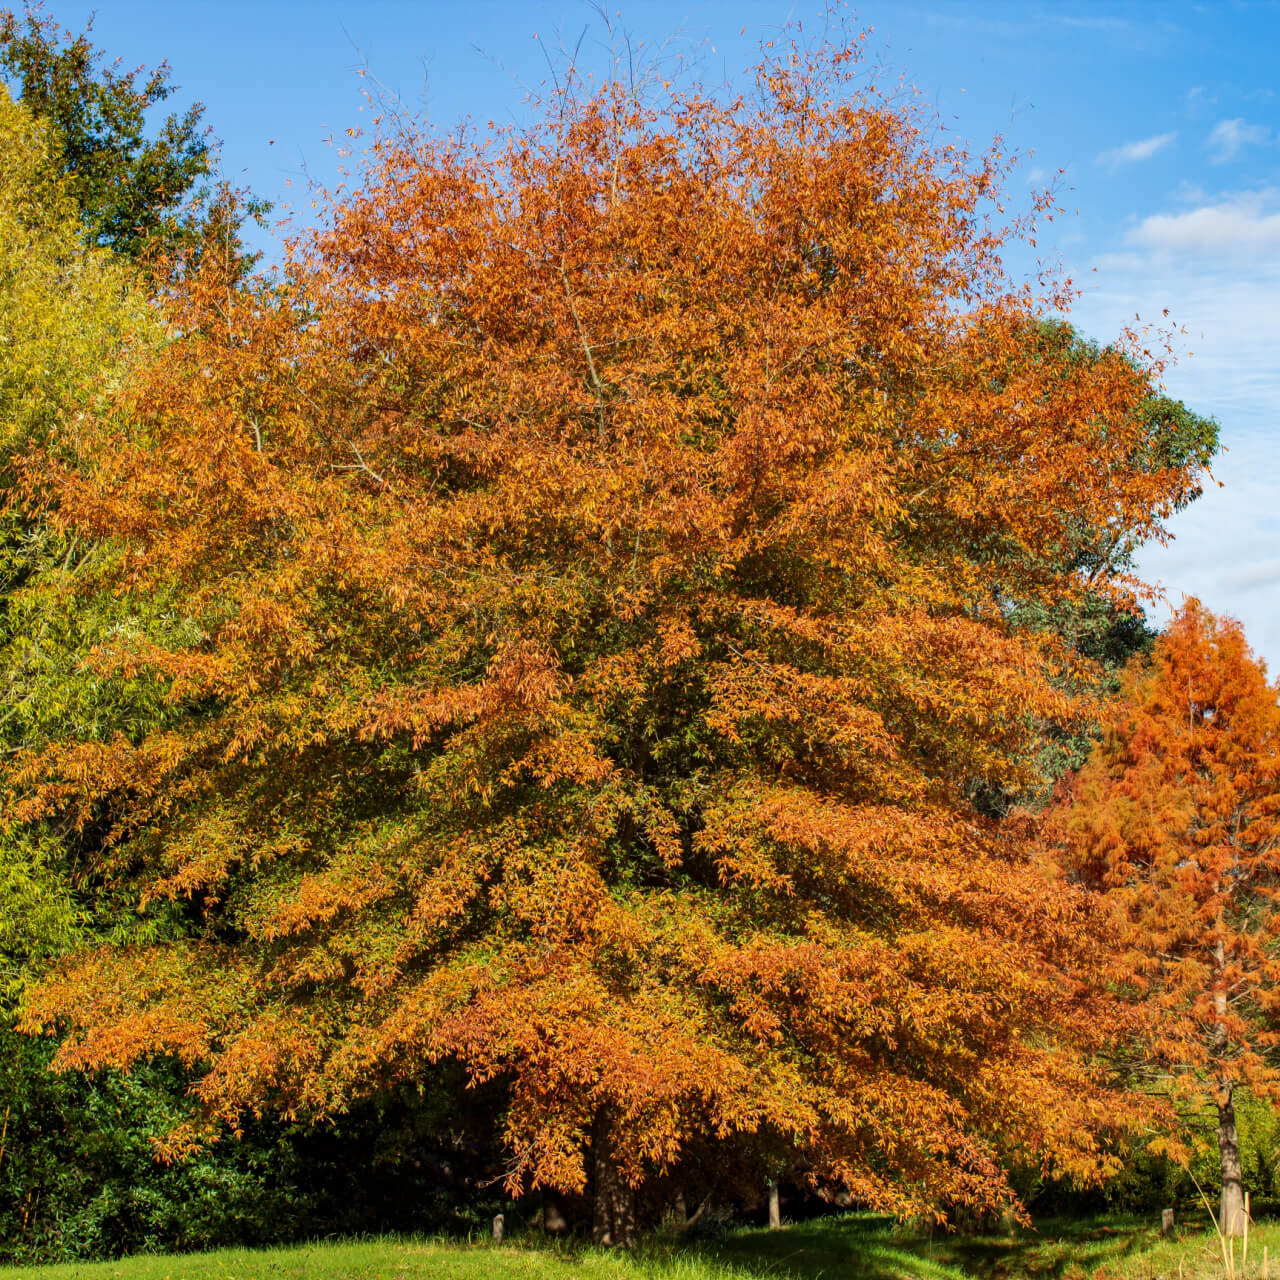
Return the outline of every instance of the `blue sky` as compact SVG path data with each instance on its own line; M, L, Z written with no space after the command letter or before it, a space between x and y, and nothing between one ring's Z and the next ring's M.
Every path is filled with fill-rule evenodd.
M1061 262L1085 290L1072 318L1088 334L1107 341L1136 316L1159 322L1163 308L1187 330L1180 362L1168 375L1169 390L1220 421L1227 450L1214 469L1221 484L1174 521L1175 543L1143 553L1140 568L1177 603L1185 592L1241 619L1255 648L1280 672L1280 98L1280 3L1217 0L1213 3L913 2L878 0L854 8L888 80L904 76L937 111L941 123L979 147L998 133L1026 157L1019 181L1039 182L1063 169L1060 192L1066 212L1040 239L1040 250ZM223 168L263 196L307 214L307 179L332 185L339 170L333 137L367 119L361 66L411 108L441 122L521 119L527 90L547 76L544 49L575 44L585 26L599 31L599 18L584 0L363 0L98 0L95 31L98 44L131 63L169 60L181 89L177 103L200 99L223 146ZM820 27L821 0L629 0L618 21L640 42L697 59L713 80L735 76L789 17ZM82 26L94 6L76 0L49 0L50 12L67 26Z

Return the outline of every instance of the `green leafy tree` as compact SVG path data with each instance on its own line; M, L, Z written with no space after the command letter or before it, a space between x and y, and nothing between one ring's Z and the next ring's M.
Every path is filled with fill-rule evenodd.
M1066 657L1059 684L1070 691L1107 697L1118 693L1126 664L1137 654L1148 651L1157 636L1138 604L1135 557L1143 538L1103 513L1078 511L1062 524L1060 539L1041 557L1029 557L1023 548L993 543L976 524L962 533L977 547L988 541L987 553L1004 562L1006 607L1011 621L1019 630L1055 637ZM1219 424L1153 387L1131 410L1131 423L1115 425L1128 432L1132 442L1124 461L1159 482L1159 476L1179 475L1183 478L1164 495L1163 516L1182 509L1200 497L1209 465L1219 448ZM986 811L1002 815L1015 806L1045 804L1056 780L1085 763L1101 730L1096 722L1066 726L1043 723L1033 757L1041 781L1032 787L985 792L976 798ZM1028 328L1026 342L1038 363L1066 381L1125 354L1087 339L1064 320L1040 320ZM1070 572L1082 586L1071 597L1045 602L1026 587L1041 580L1046 572ZM1137 594L1115 592L1117 581L1136 587Z
M154 1141L187 1115L189 1076L175 1063L81 1077L50 1072L57 1042L21 1036L13 1030L14 1010L31 975L76 943L171 939L185 927L182 911L140 918L135 896L85 868L103 832L92 822L80 833L56 823L0 828L0 1201L0 1260L25 1262L107 1256L143 1249L204 1247L287 1238L338 1220L349 1230L363 1229L371 1208L344 1183L376 1160L387 1186L411 1187L418 1204L431 1207L428 1189L405 1178L397 1161L422 1161L418 1134L373 1148L362 1131L305 1137L286 1126L250 1125L240 1142L218 1144L182 1163L158 1163ZM107 679L86 660L103 643L199 643L200 633L162 596L127 601L84 591L85 580L120 554L108 539L66 536L56 510L18 516L23 460L33 447L49 446L74 465L80 416L102 404L138 357L158 348L164 333L136 268L120 253L90 244L56 129L0 90L0 752L38 748L68 731L102 741L138 737L192 712L146 674ZM215 254L245 265L238 243L238 204L229 196L212 208L187 263ZM383 1132L382 1113L369 1113L369 1135Z
M115 253L87 244L73 185L61 168L60 136L0 86L0 503L0 749L9 752L72 726L93 736L138 732L164 714L158 693L143 681L103 682L86 669L83 656L107 636L152 634L178 623L169 612L101 601L94 608L77 599L77 584L87 567L111 555L110 546L61 533L55 515L40 521L14 514L21 459L28 449L59 436L65 456L73 456L77 417L106 396L134 359L161 340L160 326L129 265ZM78 940L118 933L138 920L126 897L88 894L81 864L85 841L52 824L24 828L0 827L0 1124L5 1135L0 1163L0 1256L18 1259L77 1256L144 1245L151 1239L193 1243L214 1238L225 1226L196 1226L201 1210L193 1207L180 1231L163 1193L175 1192L174 1204L198 1205L200 1178L220 1183L222 1200L234 1199L222 1152L199 1169L167 1170L155 1163L147 1134L181 1113L185 1086L171 1066L121 1079L58 1079L46 1069L56 1046L19 1037L12 1029L14 1008L28 977Z
M167 62L149 71L122 69L119 60L109 63L91 41L92 22L78 35L59 26L39 4L28 4L21 14L11 10L0 11L0 71L31 113L54 127L58 143L53 157L94 243L135 258L146 249L176 249L196 238L204 214L193 197L213 168L213 139L203 124L203 105L167 115L156 130L149 130L151 109L175 93Z
M13 460L28 448L49 439L58 425L66 426L111 387L133 357L150 348L160 336L157 320L122 263L105 251L86 247L75 204L57 166L57 145L49 129L0 89L0 486L12 497L17 478ZM39 525L14 513L13 503L6 503L0 537L0 641L4 655L0 677L5 696L0 721L0 738L8 748L27 738L29 727L61 715L67 698L74 698L73 658L59 650L58 637L76 625L68 612L49 608L52 601L14 592L44 572L39 591L60 576L72 575L92 549L60 534L54 524ZM38 953L65 934L68 915L48 905L58 896L48 840L26 834L0 837L0 885L0 951L10 985L16 956ZM59 690L28 676L57 669L69 677Z
M72 184L60 170L58 133L0 89L0 334L5 342L0 358L0 449L7 458L34 441L45 439L53 425L67 420L119 377L125 356L159 337L158 323L126 268L109 254L86 246Z

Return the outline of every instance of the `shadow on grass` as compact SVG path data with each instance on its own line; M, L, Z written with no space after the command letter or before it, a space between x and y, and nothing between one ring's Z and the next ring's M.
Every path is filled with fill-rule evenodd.
M855 1214L794 1225L780 1232L742 1231L722 1243L704 1246L699 1252L749 1275L795 1277L799 1280L831 1280L852 1276L862 1280L902 1280L903 1276L930 1280L1086 1280L1097 1268L1142 1254L1157 1242L1158 1234L1148 1226L1120 1220L1046 1221L1035 1230L1002 1235L965 1235L940 1231L930 1234L903 1228L881 1215Z

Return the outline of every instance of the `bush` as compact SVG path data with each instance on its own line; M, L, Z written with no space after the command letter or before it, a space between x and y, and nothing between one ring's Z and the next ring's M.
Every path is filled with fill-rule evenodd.
M47 1069L53 1046L16 1035L7 1027L0 1031L0 1113L5 1116L3 1154L0 1158L0 1259L25 1262L113 1257L133 1251L198 1249L236 1243L253 1244L292 1237L310 1223L308 1197L300 1195L296 1150L283 1129L247 1134L243 1141L218 1143L184 1164L163 1165L156 1160L151 1139L161 1136L182 1115L186 1082L178 1068L164 1064L148 1065L129 1074L105 1073L96 1077L52 1075Z

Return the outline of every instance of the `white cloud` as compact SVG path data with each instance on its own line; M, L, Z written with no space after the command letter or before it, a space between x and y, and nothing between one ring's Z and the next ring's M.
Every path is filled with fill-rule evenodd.
M1223 585L1237 591L1251 590L1256 588L1280 585L1280 559L1273 559L1262 561L1247 568L1229 575L1223 579Z
M1276 460L1278 430L1242 430L1239 418L1219 410L1222 434L1229 447L1213 468L1220 487L1213 483L1201 498L1170 521L1175 540L1167 547L1146 547L1138 557L1139 570L1147 580L1162 583L1169 607L1176 607L1185 595L1195 595L1214 611L1241 620L1250 645L1274 673L1280 671L1280 563L1274 555L1280 532L1280 520L1277 516L1277 492L1280 482ZM1194 388L1201 380L1188 373L1175 389L1196 409L1207 407L1196 399Z
M1148 159L1173 143L1177 136L1176 132L1169 132L1125 144L1102 152L1097 157L1097 163L1113 170L1123 165L1142 161Z
M1243 193L1192 209L1147 217L1127 234L1124 251L1093 258L1096 274L1081 272L1077 278L1090 281L1071 318L1085 332L1103 341L1115 338L1140 313L1144 321L1185 325L1180 362L1167 373L1168 390L1194 410L1218 418L1226 451L1214 462L1214 478L1201 498L1171 520L1172 544L1144 548L1137 561L1143 577L1164 587L1170 605L1176 607L1185 595L1196 595L1211 609L1241 619L1251 644L1274 672L1280 670L1280 364L1275 359L1275 334L1280 331L1280 188Z
M1201 86L1194 86L1185 93L1184 98L1186 108L1189 113L1194 113L1203 106L1217 103L1217 97Z
M1091 31L1121 31L1128 30L1131 25L1128 20L1116 17L1098 17L1086 18L1055 15L1051 15L1050 20L1055 21L1063 25Z
M1268 126L1249 124L1242 117L1220 121L1210 134L1206 144L1212 153L1210 158L1213 163L1224 163L1234 160L1246 146L1267 144L1272 136Z
M1207 204L1178 213L1153 215L1146 218L1127 234L1126 243L1157 254L1195 255L1220 259L1280 252L1280 190L1268 188L1259 191L1243 192L1211 204Z

